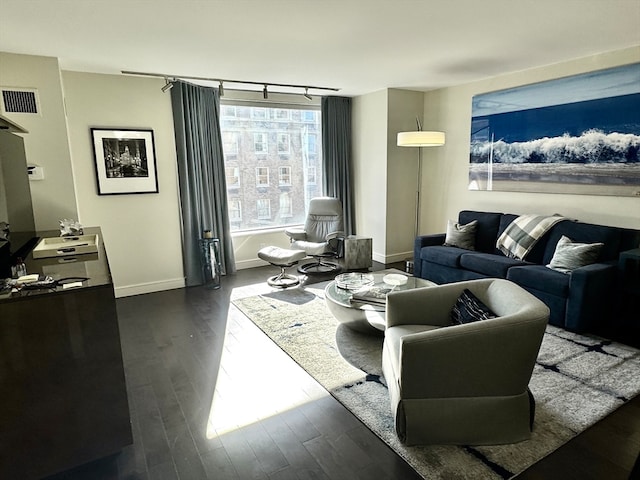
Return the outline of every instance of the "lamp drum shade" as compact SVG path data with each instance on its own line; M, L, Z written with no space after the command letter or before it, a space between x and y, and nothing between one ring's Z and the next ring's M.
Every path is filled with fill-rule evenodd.
M435 131L412 131L408 132L399 132L397 135L397 145L405 147L417 147L440 146L445 145L445 132Z

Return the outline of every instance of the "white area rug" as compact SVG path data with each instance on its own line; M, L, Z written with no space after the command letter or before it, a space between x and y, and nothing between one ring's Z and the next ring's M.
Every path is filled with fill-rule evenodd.
M577 335L552 326L548 326L529 387L536 398L536 413L532 439L518 444L482 447L432 446L407 447L400 443L395 434L387 390L381 369L382 336L368 335L352 331L337 322L324 305L324 283L304 288L290 289L233 299L233 303L283 350L425 478L484 478L489 479L510 478L545 456L640 392L640 353L637 349L596 337Z

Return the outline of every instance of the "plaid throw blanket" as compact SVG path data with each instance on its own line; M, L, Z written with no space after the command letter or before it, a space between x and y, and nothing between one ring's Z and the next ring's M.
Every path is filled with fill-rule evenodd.
M505 230L498 239L495 247L508 257L523 260L535 245L538 240L555 224L565 219L565 217L558 215L549 216L528 214L517 217Z

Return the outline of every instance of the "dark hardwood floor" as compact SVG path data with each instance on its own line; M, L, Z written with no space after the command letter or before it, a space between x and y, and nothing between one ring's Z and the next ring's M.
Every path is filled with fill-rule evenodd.
M275 273L272 267L264 267L241 271L222 279L222 287L217 290L196 287L117 299L117 305L134 443L118 454L57 475L49 479L134 480L262 479L277 480L302 479L420 479L419 475L247 320L229 304L234 288L265 284L266 277ZM578 478L627 479L640 449L640 397L636 397L614 413L520 475L521 479ZM391 265L402 270L403 264Z

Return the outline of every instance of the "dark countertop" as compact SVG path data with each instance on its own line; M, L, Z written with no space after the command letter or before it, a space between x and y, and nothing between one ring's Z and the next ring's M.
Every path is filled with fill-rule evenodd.
M97 253L75 255L60 257L34 259L30 252L24 260L28 274L38 274L52 277L55 280L67 279L76 277L88 279L83 281L81 286L65 289L61 286L51 289L25 290L4 295L0 295L0 303L10 301L21 300L35 296L65 293L71 291L107 285L112 284L112 280L100 227L84 227L84 234L97 234L99 239ZM59 230L37 231L35 235L41 238L60 237Z

